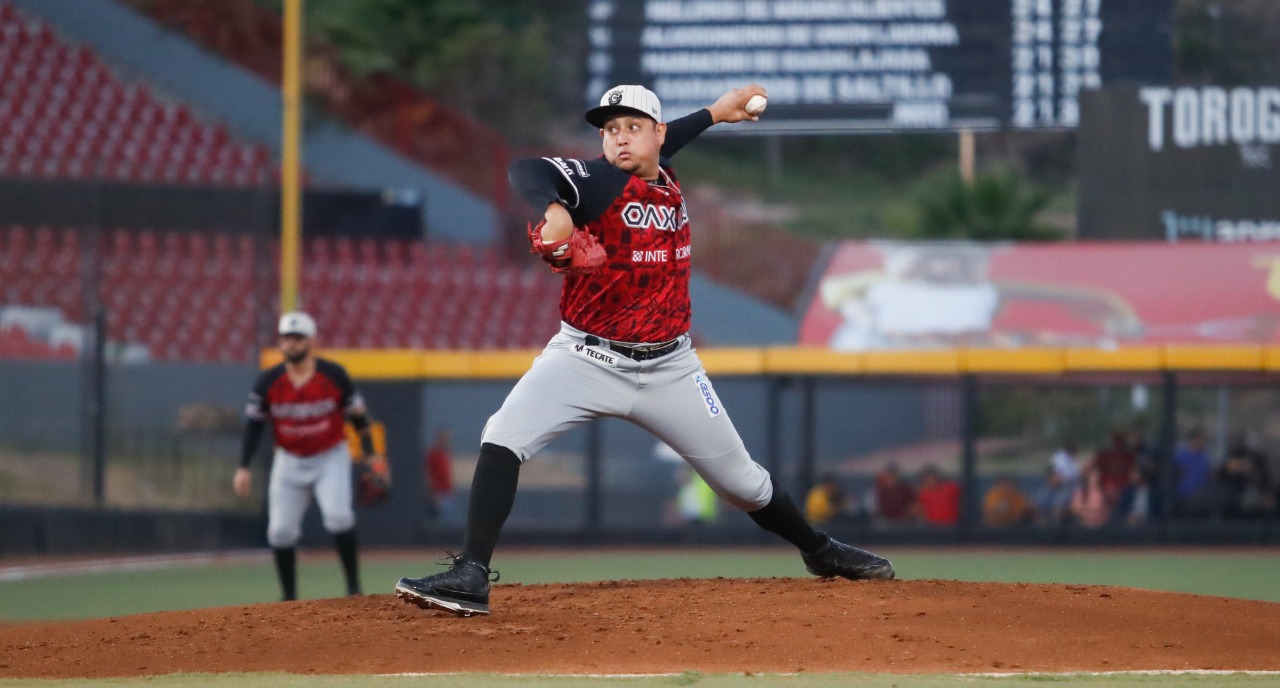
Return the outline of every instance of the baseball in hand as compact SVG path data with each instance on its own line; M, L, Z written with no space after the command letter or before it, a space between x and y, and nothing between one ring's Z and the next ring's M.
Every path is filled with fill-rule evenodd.
M760 95L754 95L749 98L744 107L745 111L751 115L757 115L763 112L767 105L767 97Z

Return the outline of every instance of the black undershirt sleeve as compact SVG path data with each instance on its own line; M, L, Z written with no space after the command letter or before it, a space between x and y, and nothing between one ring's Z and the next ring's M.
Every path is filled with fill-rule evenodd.
M258 446L270 413L269 406L269 391L272 385L279 376L284 374L284 366L281 364L261 373L255 381L246 408L246 424L240 461L240 467L248 467Z
M661 157L670 158L704 131L712 126L713 122L710 112L705 108L667 123L667 131L664 143L661 149Z
M239 464L241 468L247 468L250 464L263 434L265 427L265 421L252 419L248 419L243 437L242 452Z
M367 413L363 412L348 414L348 418L355 429L359 437L363 454L366 458L374 454L374 449L370 427L370 422Z

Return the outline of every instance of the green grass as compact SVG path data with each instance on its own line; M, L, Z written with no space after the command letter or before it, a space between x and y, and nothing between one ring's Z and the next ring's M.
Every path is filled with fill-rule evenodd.
M1280 602L1280 576L1275 575L1280 556L1276 550L1078 551L1046 550L1001 551L890 549L883 552L894 560L901 578L1117 585ZM0 582L0 621L92 618L158 611L275 601L279 593L268 557L250 561L206 566L180 566L157 570L117 571ZM499 551L493 565L501 571L503 582L533 583L684 577L762 577L806 575L797 556L786 549L751 550L658 550L634 552L551 551ZM362 562L362 576L366 593L390 593L398 577L436 571L436 551L417 555L403 552L367 555ZM303 558L299 568L299 594L305 599L338 596L343 590L336 555L324 550Z

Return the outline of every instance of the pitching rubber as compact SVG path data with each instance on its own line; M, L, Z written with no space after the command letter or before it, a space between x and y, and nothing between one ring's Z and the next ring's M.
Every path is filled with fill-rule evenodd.
M439 610L449 612L461 617L469 617L476 614L486 615L490 613L489 606L425 596L397 584L396 591L398 597L425 610Z

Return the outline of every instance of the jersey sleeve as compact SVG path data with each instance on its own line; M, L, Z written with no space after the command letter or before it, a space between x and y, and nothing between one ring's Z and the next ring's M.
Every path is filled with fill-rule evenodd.
M245 417L252 421L264 421L268 419L270 412L268 394L270 387L279 374L274 368L263 372L258 377L250 391L245 409Z
M324 366L326 375L330 376L340 393L340 404L345 414L363 414L365 410L365 403L362 396L356 388L347 371L339 364L326 361Z
M630 179L630 175L608 163L603 157L586 161L567 158L552 157L548 158L527 158L515 161L509 168L509 179L512 190L538 210L542 210L549 204L559 202L567 208L576 225L581 226L599 217L622 191Z

